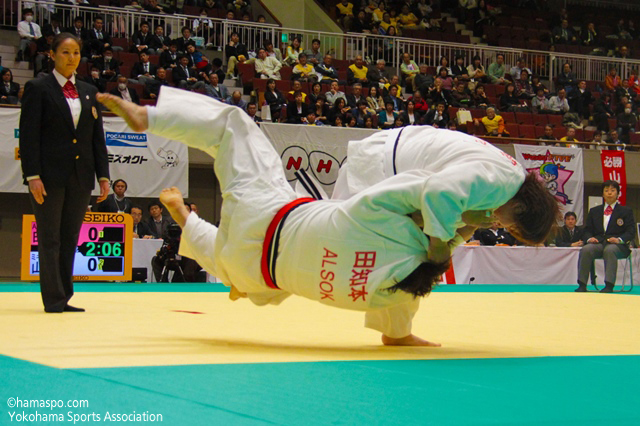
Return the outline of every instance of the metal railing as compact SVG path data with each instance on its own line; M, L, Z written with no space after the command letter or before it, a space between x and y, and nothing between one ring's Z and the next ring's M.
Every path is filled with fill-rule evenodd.
M131 37L139 28L141 22L146 21L153 25L163 25L166 35L176 38L180 36L180 29L185 26L191 29L195 36L203 38L205 44L209 43L212 48L222 50L234 31L239 33L240 39L250 51L254 51L268 39L272 41L275 48L280 48L284 57L287 44L296 36L301 37L303 50L310 49L313 38L321 40L321 52L333 54L335 59L352 60L359 54L369 61L384 59L400 73L400 58L402 53L409 52L418 64L424 63L430 66L437 66L440 58L444 56L451 60L457 55L462 55L468 65L476 54L480 56L483 66L488 67L498 53L504 54L507 67L514 66L518 58L524 57L528 67L536 74L551 81L561 72L564 63L568 62L579 79L603 81L611 67L616 67L619 75L627 77L631 70L640 68L640 61L615 58L466 44L355 33L333 33L280 27L276 25L205 17L203 25L193 26L197 19L201 25L203 17L178 14L156 14L128 8L78 6L59 4L50 1L16 2L12 0L2 0L5 10L17 12L11 25L17 25L23 5L32 7L36 12L35 21L42 25L54 11L62 18L61 27L71 27L75 17L82 17L88 27L98 15L104 18L104 31L115 37ZM4 13L3 18L15 16L11 13Z

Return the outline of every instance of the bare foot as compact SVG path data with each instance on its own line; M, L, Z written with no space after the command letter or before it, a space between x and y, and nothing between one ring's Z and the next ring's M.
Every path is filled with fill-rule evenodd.
M131 129L136 132L144 132L148 127L148 116L146 107L139 106L131 102L126 101L119 97L110 94L98 93L97 96L97 100L107 107L112 112L123 118Z
M437 347L441 347L441 344L427 341L411 334L407 336L400 338L392 338L387 336L383 334L382 339L383 344L387 346L422 346Z
M184 203L184 200L180 191L177 187L172 187L163 189L159 197L160 201L165 205L171 216L181 227L185 226L188 217L190 213Z

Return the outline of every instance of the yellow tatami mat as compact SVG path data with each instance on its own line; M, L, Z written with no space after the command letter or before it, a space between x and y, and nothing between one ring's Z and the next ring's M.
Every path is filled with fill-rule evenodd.
M246 300L230 302L227 293L80 293L74 297L73 304L87 309L87 313L43 314L39 293L2 293L3 308L0 312L0 354L61 368L312 361L355 360L487 358L589 355L640 355L640 297L596 294L554 293L435 293L425 299L414 321L414 334L443 344L442 348L391 348L381 346L379 333L363 328L364 314L336 309L293 296L277 307L256 307Z

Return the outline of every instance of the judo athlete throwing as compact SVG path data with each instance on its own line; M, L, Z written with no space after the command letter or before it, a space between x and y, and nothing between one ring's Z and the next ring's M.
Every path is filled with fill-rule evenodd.
M509 155L481 139L458 132L426 126L409 126L404 128L378 132L362 140L349 142L347 160L342 166L332 195L332 199L347 199L386 179L411 170L420 170L428 175L423 187L425 198L423 202L424 233L430 236L432 242L448 241L460 232L460 226L467 225L464 230L472 232L477 227L490 227L495 220L521 241L530 244L538 244L544 241L559 218L559 206L553 197L533 174L527 174L524 168ZM471 235L466 231L464 237Z
M232 288L231 298L246 297L257 305L278 304L290 295L295 294L330 306L366 312L365 326L381 332L383 344L390 345L440 346L411 334L412 320L419 307L420 297L427 294L448 265L448 250L434 249L426 236L409 216L415 212L425 212L437 207L424 205L428 197L424 190L430 174L419 169L397 174L345 201L316 201L310 198L300 199L287 182L280 158L266 137L242 110L201 95L163 87L156 107L141 107L108 94L99 94L97 99L123 118L134 131L147 131L201 149L216 159L214 169L221 186L223 202L219 229L185 208L181 193L175 188L164 190L159 197L183 231L179 254L192 258Z

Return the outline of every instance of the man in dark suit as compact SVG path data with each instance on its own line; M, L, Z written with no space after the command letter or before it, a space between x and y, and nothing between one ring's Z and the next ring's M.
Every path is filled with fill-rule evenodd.
M103 30L103 17L95 17L93 28L88 32L87 37L90 48L95 55L102 55L105 49L109 47L113 48L112 44L112 40L109 34Z
M0 104L18 104L18 94L20 90L20 86L17 82L13 82L13 78L11 70L5 67L0 73L1 78L0 89Z
M135 33L133 37L133 43L135 47L135 53L146 52L150 54L154 54L155 50L149 47L152 41L152 35L149 30L149 24L146 22L142 22L140 26L140 30Z
M154 238L148 224L142 221L142 209L138 206L131 206L131 215L133 219L133 233L134 238L143 238L147 239L150 238Z
M583 233L584 235L584 229L576 225L577 218L575 212L567 212L564 216L564 221L565 225L559 230L555 240L555 245L558 247L582 247L584 244Z
M139 97L135 90L127 86L128 80L126 76L119 76L117 80L118 85L108 93L116 96L134 103L138 105L140 104Z
M113 57L113 50L109 47L104 50L102 59L96 60L93 64L99 68L102 77L107 81L116 81L117 77L119 74L119 66L120 62Z
M84 27L84 22L82 17L78 16L74 20L73 26L65 30L65 32L69 32L82 40L83 42L87 40L88 35L87 31Z
M428 111L424 118L424 123L438 128L446 128L449 121L449 116L444 104L445 103L437 103L436 108Z
M205 89L204 81L199 81L197 77L198 75L196 68L189 68L189 58L183 55L180 59L180 63L177 67L173 69L172 74L174 83L176 83L176 86L185 89Z
M595 99L587 88L587 84L585 80L581 80L578 84L578 89L572 91L569 101L571 107L575 112L579 114L580 118L584 118L588 119L590 115L589 105L593 103Z
M100 69L95 65L93 65L89 76L84 76L83 80L92 85L96 87L98 91L102 93L106 91L106 83L107 83L105 79L101 77L100 73Z
M620 189L618 182L610 180L604 182L602 186L605 204L590 209L586 222L583 238L586 242L585 246L581 249L578 264L578 288L575 292L585 292L587 283L594 259L604 258L605 268L605 286L600 292L607 293L612 293L616 280L618 259L626 258L630 253L629 243L634 239L635 227L635 222L632 209L628 207L620 205L617 201Z
M149 47L155 51L157 55L167 50L168 50L172 40L164 35L164 30L162 25L156 25L154 32L154 34L151 38Z
M153 64L149 61L149 55L144 52L140 52L139 57L140 61L135 63L132 68L131 75L131 79L135 80L141 84L146 84L151 81L152 81L157 71L157 66Z
M168 234L167 233L168 228L170 224L175 223L171 218L167 216L163 216L163 207L159 201L154 201L149 204L148 209L149 213L151 217L148 219L147 224L154 238L166 238Z
M347 105L352 108L357 108L358 102L362 101L366 102L366 98L362 94L362 83L355 83L352 89L353 93L346 95Z
M492 246L499 244L516 245L517 241L508 231L503 228L500 228L498 223L494 222L491 228L476 231L476 239L480 241L481 245Z
M45 311L58 313L85 311L67 304L73 295L73 266L80 229L87 209L96 178L100 181L101 202L109 192L109 166L100 106L96 99L97 90L87 83L76 79L74 73L80 61L80 47L78 41L69 34L62 33L53 41L51 57L55 64L55 70L45 77L29 81L25 86L20 121L20 154L24 183L29 186L31 201L37 222L41 293ZM79 55L63 55L67 50Z
M259 123L263 120L255 114L257 114L257 104L254 102L250 102L247 104L247 108L246 110L248 114L255 123Z
M180 55L177 51L177 42L174 40L169 43L169 49L164 51L160 55L160 61L159 59L160 66L164 67L165 69L174 68L178 65Z
M307 119L306 118L309 112L309 107L306 103L302 101L302 92L296 91L294 94L294 100L289 102L287 106L287 123L294 124L299 124L306 123Z

